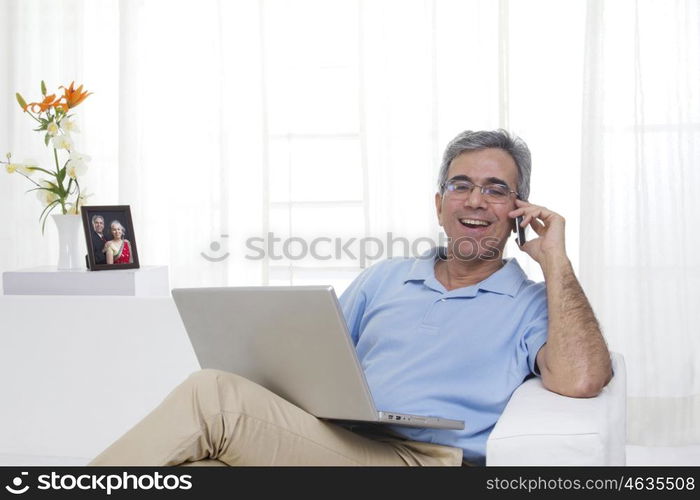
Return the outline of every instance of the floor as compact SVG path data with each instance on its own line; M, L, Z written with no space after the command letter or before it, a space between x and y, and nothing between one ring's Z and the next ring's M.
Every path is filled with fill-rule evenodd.
M627 465L632 466L700 466L700 445L679 447L652 447L634 446L628 445L627 450ZM8 455L0 454L0 466L85 466L90 459L77 457L46 457L30 456Z

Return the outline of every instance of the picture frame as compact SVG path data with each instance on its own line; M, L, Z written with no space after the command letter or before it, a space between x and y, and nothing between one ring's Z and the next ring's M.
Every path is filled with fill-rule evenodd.
M105 206L81 206L81 212L87 251L86 262L88 269L92 271L129 269L140 268L135 234L129 205L107 205ZM103 222L100 228L100 218ZM103 233L98 233L101 228ZM118 245L114 240L119 240Z

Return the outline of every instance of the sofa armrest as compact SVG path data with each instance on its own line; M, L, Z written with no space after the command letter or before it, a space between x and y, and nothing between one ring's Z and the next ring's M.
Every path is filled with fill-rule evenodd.
M579 466L598 465L625 465L626 425L626 372L624 358L618 353L611 353L614 377L596 398L572 398L559 395L545 389L540 378L533 378L526 381L515 391L487 441L486 465L575 465Z

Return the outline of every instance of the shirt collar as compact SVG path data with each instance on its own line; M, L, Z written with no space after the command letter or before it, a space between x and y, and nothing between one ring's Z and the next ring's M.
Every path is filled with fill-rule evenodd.
M437 291L454 296L473 297L480 290L508 295L514 297L527 277L515 258L504 259L506 264L500 269L482 281L474 285L453 290L447 291L435 276L434 268L437 257L446 258L446 247L434 247L416 259L404 283L411 281L422 281L424 285Z

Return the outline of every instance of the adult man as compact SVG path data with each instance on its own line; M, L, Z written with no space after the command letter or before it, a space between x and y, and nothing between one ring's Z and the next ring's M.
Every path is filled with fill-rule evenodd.
M463 460L483 464L486 440L514 389L530 374L541 375L545 387L572 397L594 397L611 378L610 356L589 304L575 277L565 251L563 218L549 209L525 202L529 194L530 154L525 143L501 130L492 132L462 132L445 150L435 202L438 219L449 238L448 246L420 259L388 259L362 272L341 297L341 305L376 404L400 412L437 415L467 421L464 431L393 427L391 435L374 429L349 430L336 424L321 421L253 383L235 375L209 370L198 372L173 391L156 410L94 460L93 464L174 464L212 458L228 464L427 465L459 465ZM541 265L546 284L529 282L515 259L503 260L502 253L517 216L524 216L523 226L530 225L538 237L524 244L521 249Z
M91 242L96 265L106 264L105 244L112 237L107 238L104 233L104 218L100 215L92 215L91 222L93 230L90 232L91 236Z

